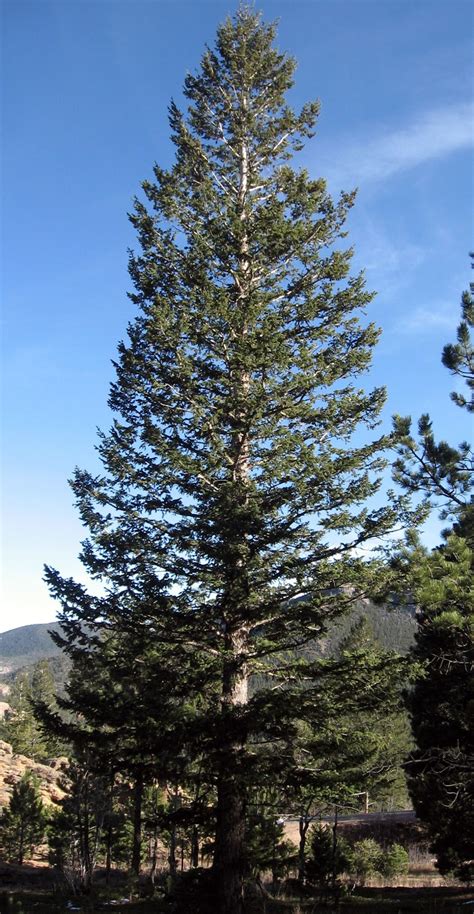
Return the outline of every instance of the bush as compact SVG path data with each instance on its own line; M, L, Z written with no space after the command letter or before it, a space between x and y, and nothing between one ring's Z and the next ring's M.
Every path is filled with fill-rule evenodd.
M170 913L177 914L215 914L215 888L212 870L196 868L189 871L178 874L174 879L166 900L169 906Z
M408 853L402 845L394 843L387 850L383 856L381 870L384 876L390 878L408 873L409 860Z
M339 838L334 848L332 829L319 825L311 830L309 838L310 853L306 866L306 873L309 881L325 889L340 875L347 870L349 849L346 840Z
M379 844L373 839L368 838L355 843L351 849L349 857L349 869L350 873L360 885L364 885L367 878L378 873L382 873L383 863L383 851Z
M33 777L30 772L26 772L18 783L14 785L9 805L4 812L0 820L0 846L7 860L23 865L24 858L31 855L35 847L41 843L45 834L48 816L40 795L38 780Z

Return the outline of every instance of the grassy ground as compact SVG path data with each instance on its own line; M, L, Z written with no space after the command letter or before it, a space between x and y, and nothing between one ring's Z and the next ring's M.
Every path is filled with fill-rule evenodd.
M82 902L76 898L59 900L48 893L39 893L24 892L20 893L0 893L0 914L70 914L78 913L85 914L106 914L106 912L115 912L115 914L159 914L160 908L158 901L138 901L134 903L119 904L107 904L103 902Z
M421 871L419 867L403 884L395 887L372 884L341 900L339 907L326 906L316 899L289 897L276 898L264 897L261 890L249 887L249 897L246 906L246 914L350 914L465 914L474 913L474 891L451 884L437 885L431 880L436 871ZM66 914L75 911L81 914L105 914L110 911L119 914L171 914L169 905L159 898L138 900L131 903L121 900L127 895L126 874L113 871L113 879L108 890L101 874L97 884L95 900L81 900L59 893L54 871L48 867L31 864L20 867L12 864L0 863L0 914ZM186 905L187 911L197 914L195 907ZM287 892L294 892L293 886L287 885ZM175 909L172 914L183 914ZM147 890L144 881L141 890ZM115 900L107 903L107 897Z
M358 895L344 901L341 906L341 913L348 914L463 914L470 908L463 906L473 898L472 892L466 890L449 888L373 888L359 891Z
M257 907L252 907L252 914L260 909L261 914L330 914L336 910L341 914L466 914L470 911L474 911L474 894L466 889L442 888L417 889L403 888L368 888L349 898L342 900L339 908L327 907L318 902L311 900L297 901L293 899L283 899L276 901L262 900ZM4 892L0 894L0 911L4 914L65 914L74 910L87 914L94 912L116 912L116 914L159 914L164 909L158 900L146 900L123 904L117 903L108 905L103 902L88 903L65 899L59 902L49 893L19 892L12 893Z

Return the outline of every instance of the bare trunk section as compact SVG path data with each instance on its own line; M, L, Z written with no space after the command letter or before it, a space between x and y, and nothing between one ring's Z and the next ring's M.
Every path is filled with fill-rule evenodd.
M214 863L214 869L216 877L219 906L218 910L219 914L243 914L243 865L242 856L244 832L245 801L242 790L232 773L221 772L218 787L216 840Z
M134 876L138 878L140 873L142 834L142 810L144 783L143 772L139 772L136 776L134 791L133 822L133 840L132 853L131 870Z
M306 876L306 844L308 831L312 821L312 818L307 811L301 813L299 820L299 836L298 859L298 879L302 886L305 884Z
M246 790L239 769L240 758L245 744L243 734L239 736L233 731L236 722L232 713L238 706L246 703L248 695L248 680L246 672L240 669L240 665L229 663L224 670L222 703L223 715L231 714L229 722L231 730L222 747L221 764L217 790L217 806L216 839L214 859L214 869L219 907L218 914L243 914L243 882L244 878L243 857L243 848L245 829ZM243 636L226 639L232 646L232 652L237 659L244 646Z
M197 868L199 865L199 832L198 828L196 824L194 824L192 830L191 840L190 857L190 864L191 868Z
M175 815L180 805L179 785L174 785L172 793L169 791L169 797L172 814L169 832L168 857L169 874L172 879L176 877L178 868L176 856L177 852L177 834L176 817Z
M111 873L112 861L113 814L115 774L111 772L109 786L106 819L106 831L105 835L106 847L106 855L105 866L106 872L105 881L107 886L109 886Z

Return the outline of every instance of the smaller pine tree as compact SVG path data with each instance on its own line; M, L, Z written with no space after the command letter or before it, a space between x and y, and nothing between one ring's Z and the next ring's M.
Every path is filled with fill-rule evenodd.
M285 840L283 822L276 817L274 804L264 802L267 798L262 795L259 802L251 806L249 814L246 835L244 860L247 872L251 873L258 878L263 872L271 872L273 881L283 877L294 861L294 847L291 842Z
M97 775L92 769L89 760L84 757L70 763L66 770L62 786L66 793L52 819L49 831L49 861L74 892L79 891L87 894L90 890L104 832L104 824L108 810L108 784L106 776Z
M473 585L474 553L474 450L467 440L454 449L445 441L436 442L429 417L425 414L419 421L419 444L410 436L410 418L395 419L399 445L399 457L394 466L394 477L408 491L423 493L426 501L439 505L441 519L450 520L452 526L443 532L444 543L429 554L413 536L409 540L407 548L394 557L393 567L411 593L420 610L418 617L419 625L412 656L421 672L407 697L416 748L410 755L406 764L409 791L417 814L428 830L439 870L469 881L474 878L474 728L474 592ZM462 295L462 319L458 328L457 343L444 346L441 362L457 377L466 383L466 393L452 392L452 400L469 413L473 412L474 352L470 331L474 324L474 286Z
M65 745L44 727L38 714L39 704L52 711L56 710L55 682L47 659L38 661L30 671L19 672L13 681L8 699L12 710L0 726L0 738L11 744L14 752L42 762L64 753Z
M404 847L397 842L389 846L382 859L381 869L384 876L391 879L397 876L404 875L408 872L409 862L409 858L408 853Z
M310 834L310 851L306 866L306 874L310 882L317 885L322 889L328 889L331 884L334 886L338 876L345 872L348 864L348 854L349 850L346 840L339 838L335 840L334 831L320 824L314 827Z
M31 688L28 675L24 673L19 673L13 682L9 694L9 703L12 709L2 723L0 734L1 738L12 745L13 751L18 754L28 755L31 759L34 755L37 735L31 703Z
M367 879L381 872L383 867L383 852L381 847L378 842L371 838L367 838L359 841L354 844L351 850L349 864L349 869L351 874L361 886L365 885Z
M0 819L0 846L7 860L22 865L26 856L31 856L34 850L41 842L45 834L48 816L39 792L39 783L30 772L26 772L18 783L14 785L9 805Z

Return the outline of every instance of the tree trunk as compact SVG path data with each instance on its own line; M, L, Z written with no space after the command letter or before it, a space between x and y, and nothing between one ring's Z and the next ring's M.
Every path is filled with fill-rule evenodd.
M333 893L336 893L337 879L338 874L337 867L337 860L338 838L338 808L336 804L334 812L334 822L332 830L333 837L332 852L332 885Z
M105 871L106 869L105 878L105 882L108 887L110 883L111 865L112 860L111 857L112 830L112 825L111 821L109 821L106 834L106 852Z
M110 879L112 859L112 852L113 818L113 809L114 791L115 775L113 772L110 777L108 800L108 817L106 833L106 860L105 864L106 872L106 885L110 885Z
M151 884L154 888L155 882L157 869L158 855L158 827L156 823L154 824L153 834L151 850L151 857L150 880Z
M231 772L227 774L223 772L219 780L218 789L216 839L214 862L214 868L219 905L218 910L219 914L243 914L243 851L245 800L242 789Z
M169 852L168 856L169 870L169 875L173 878L177 875L177 862L176 858L177 846L177 831L175 815L180 805L179 790L178 785L175 785L171 796L170 794L170 801L172 812L170 831Z
M90 775L87 770L84 775L82 786L82 796L83 814L80 821L80 826L79 830L80 834L81 860L83 873L82 880L84 893L87 894L91 891L93 872L93 867L90 842L90 811L89 807L90 803L89 780ZM79 797L79 808L80 810L81 799Z
M191 868L197 868L199 865L199 833L197 825L193 825L191 840L190 860L190 864Z
M168 857L169 871L170 876L174 878L177 873L176 848L177 850L176 826L174 822L171 825L170 830L169 853Z
M231 732L235 726L235 710L240 706L246 704L248 696L248 676L240 661L245 649L245 636L242 631L237 635L226 638L226 645L236 659L224 666L222 704L225 727L230 730L227 742L222 747L220 771L217 788L217 812L215 849L213 869L215 874L217 894L219 901L218 914L243 914L243 882L244 876L243 849L245 825L246 788L241 776L240 761L245 743L244 733Z
M134 792L133 825L133 839L132 852L131 871L138 879L140 873L142 832L142 820L143 782L143 773L141 770L136 776Z
M311 822L311 818L307 812L301 814L299 820L299 838L298 861L298 880L303 886L306 878L306 865L305 854L307 834Z

